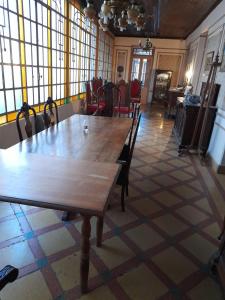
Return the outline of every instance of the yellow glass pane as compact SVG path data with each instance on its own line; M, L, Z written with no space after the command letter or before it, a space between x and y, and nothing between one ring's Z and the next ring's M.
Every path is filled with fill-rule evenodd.
M7 117L8 115L8 122L13 121L16 119L17 113L18 112L11 112L13 113L8 113Z
M0 124L3 124L7 122L7 120L6 115L2 115L4 116L0 116Z

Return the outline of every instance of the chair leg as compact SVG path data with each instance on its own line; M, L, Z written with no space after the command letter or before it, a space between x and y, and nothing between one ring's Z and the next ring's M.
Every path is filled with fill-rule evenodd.
M129 194L128 189L128 182L126 185L126 196L128 197Z
M125 197L125 185L122 185L121 194L121 207L123 212L125 212L125 204L124 199L125 201L124 197L125 199L124 195Z

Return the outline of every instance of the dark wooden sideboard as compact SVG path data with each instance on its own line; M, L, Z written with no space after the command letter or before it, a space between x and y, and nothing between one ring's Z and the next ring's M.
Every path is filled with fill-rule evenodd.
M188 148L191 144L194 131L198 115L199 110L199 106L191 105L184 105L184 103L180 101L177 101L176 110L175 125L174 123L173 133L176 139L178 146L178 153L181 153ZM194 144L194 148L199 147L203 156L206 154L210 140L216 114L217 109L215 106L211 106L209 112L208 116L207 127L201 145L199 145L199 139L205 110L205 108L203 112L200 124Z

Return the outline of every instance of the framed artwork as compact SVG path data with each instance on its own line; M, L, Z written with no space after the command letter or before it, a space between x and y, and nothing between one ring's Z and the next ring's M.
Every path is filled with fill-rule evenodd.
M220 68L220 72L225 72L225 40L224 42L221 54L222 61L221 59L222 63Z
M213 61L214 55L214 51L210 51L212 52L209 52L206 54L205 65L204 71L207 72L210 70L211 65Z

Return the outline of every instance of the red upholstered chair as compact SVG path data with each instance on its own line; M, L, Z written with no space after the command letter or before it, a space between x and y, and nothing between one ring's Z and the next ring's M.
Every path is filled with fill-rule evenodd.
M134 80L130 82L130 93L131 103L140 103L141 101L141 90L142 84L141 86L141 81L140 81L136 79L134 79Z
M118 83L117 87L118 91L118 95L116 104L114 107L114 113L120 116L123 115L127 115L128 117L134 112L133 105L131 105L131 99L129 96L129 88L127 83L123 80L122 80Z
M105 105L104 101L100 102L98 99L98 97L97 92L100 87L102 84L102 80L100 79L94 79L90 82L86 82L86 94L87 110L87 114L89 114L89 115L94 113L98 110L99 113L103 111L105 106Z

